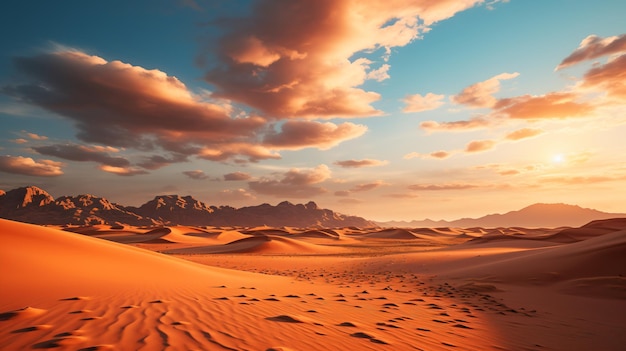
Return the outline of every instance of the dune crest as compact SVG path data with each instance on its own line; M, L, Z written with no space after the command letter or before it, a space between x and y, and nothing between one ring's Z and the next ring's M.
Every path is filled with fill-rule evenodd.
M0 256L3 261L0 283L0 345L3 350L41 349L101 350L170 349L282 350L343 349L374 350L513 350L543 348L551 350L573 350L599 347L604 350L620 350L624 343L622 310L625 306L623 273L626 232L620 221L591 223L573 242L555 242L561 230L506 228L491 231L480 228L393 229L383 230L353 228L319 229L288 227L276 228L192 227L178 226L146 228L99 226L59 229L0 220ZM484 234L484 242L467 242Z

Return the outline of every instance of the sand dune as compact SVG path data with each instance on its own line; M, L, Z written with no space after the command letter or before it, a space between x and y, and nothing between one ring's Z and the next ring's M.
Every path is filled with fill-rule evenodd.
M546 239L555 232L527 231L535 240L488 240L482 243L450 245L480 235L481 229L440 228L424 234L421 229L376 231L354 228L315 230L303 228L230 228L166 227L153 230L134 228L82 228L77 233L0 220L0 286L0 349L5 350L44 349L75 350L386 350L620 350L626 341L622 331L626 301L623 277L626 235L620 223L597 223L584 230L606 229L604 233L571 243L559 243ZM203 265L139 248L176 253ZM524 234L522 229L516 228L495 233L513 237Z
M257 235L249 237L238 239L222 245L198 246L187 248L175 249L164 251L164 253L173 254L205 254L244 253L267 254L302 254L313 253L318 254L323 253L338 252L338 250L305 242L283 237L271 235Z
M408 230L402 229L390 228L392 229L386 229L370 233L364 234L360 237L368 238L387 239L404 239L402 240L411 239L418 239L415 235Z

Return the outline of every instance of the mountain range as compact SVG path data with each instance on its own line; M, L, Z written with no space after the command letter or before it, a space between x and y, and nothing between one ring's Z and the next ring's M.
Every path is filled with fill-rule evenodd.
M517 211L513 211L502 214L492 214L477 218L466 218L450 221L441 220L437 221L429 220L374 222L361 217L344 215L328 209L321 209L312 201L305 204L294 204L284 201L275 206L267 204L238 208L208 205L190 196L168 195L160 195L138 207L120 205L103 198L87 194L74 196L62 196L55 199L48 192L35 186L28 186L4 192L0 190L0 218L36 224L55 225L84 225L105 224L115 226L129 225L138 226L173 225L218 226L265 226L279 227L283 226L304 227L400 227L408 228L431 227L558 227L566 226L573 227L581 226L591 221L611 218L626 217L624 213L609 213L567 204L534 204Z
M313 201L306 204L295 204L285 201L275 206L265 204L236 209L228 206L210 206L190 196L168 195L160 195L138 207L126 206L113 203L106 199L91 195L63 196L55 199L46 191L35 186L27 186L0 193L0 218L8 219L35 224L64 225L86 225L105 224L117 226L124 225L144 226L163 225L228 226L269 226L278 227L282 226L305 227L377 227L375 223L360 217L344 215L327 209L320 209Z
M598 220L622 217L626 217L625 213L608 213L599 211L594 209L584 208L579 206L559 203L553 204L537 203L515 211L511 211L503 214L491 214L477 218L464 218L456 220L448 221L443 220L435 221L429 219L409 221L399 221L377 222L378 225L384 227L404 227L408 228L427 227L460 227L464 228L475 227L559 227L563 226L578 227L586 224L594 220Z

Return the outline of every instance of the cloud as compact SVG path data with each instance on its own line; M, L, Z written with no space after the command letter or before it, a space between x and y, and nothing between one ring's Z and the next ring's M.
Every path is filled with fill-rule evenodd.
M410 153L405 155L403 158L406 159L418 158L427 159L444 159L449 157L453 155L455 153L451 151L447 151L439 150L441 151L436 151L429 154L423 154L415 152Z
M188 160L186 155L182 154L173 153L167 157L161 155L143 156L143 161L138 163L140 167L151 170L155 170L169 165L174 163L187 162Z
M366 79L370 79L375 80L379 82L390 78L388 71L390 69L390 65L388 64L383 64L382 66L377 69L371 71L367 73Z
M523 129L516 130L512 132L507 134L505 137L506 139L515 141L536 136L544 132L540 129L525 128L521 128Z
M350 192L360 192L372 190L377 188L381 186L387 185L389 184L381 180L377 180L377 181L370 183L359 184L355 186L350 189Z
M252 10L245 17L221 19L218 23L226 33L216 42L208 43L211 48L217 47L217 61L211 60L214 65L205 75L205 79L217 88L216 95L248 105L267 115L279 118L343 118L369 116L382 114L371 105L380 98L378 93L360 88L368 79L380 80L387 78L388 65L373 68L373 62L368 57L379 55L383 62L389 55L391 48L404 46L416 39L434 23L451 17L455 14L483 2L479 0L456 1L448 0L434 2L429 0L360 1L336 0L295 0L287 2L276 0L262 0L254 3Z
M116 150L113 148L107 148L96 146L90 146L75 144L56 144L52 145L35 147L31 148L37 152L37 153L48 156L52 156L68 160L82 162L96 162L105 165L116 167L126 167L130 166L130 161L125 158L116 156L111 156L107 151Z
M139 175L148 174L148 172L142 169L131 167L118 167L106 165L101 165L100 164L99 169L103 171L121 176L132 176Z
M406 113L417 112L422 112L436 109L444 104L443 100L445 97L445 95L440 95L431 93L427 93L425 96L419 95L421 94L408 95L402 100L406 105L402 111Z
M496 144L497 143L493 140L480 140L476 141L472 141L466 145L465 152L471 153L476 152L480 152L488 150L493 148Z
M367 159L363 159L361 160L348 160L338 161L334 162L334 164L344 168L356 168L367 167L380 166L388 164L388 161L383 160Z
M267 134L263 141L264 146L271 148L275 148L295 150L311 147L316 147L323 150L329 149L344 141L358 137L364 134L367 130L366 126L347 122L337 125L330 122L323 123L312 121L298 121L290 120L282 124L280 132L273 131Z
M479 129L492 125L494 121L483 116L479 116L466 121L441 122L431 121L425 121L420 123L420 127L424 130L428 132L449 131L463 131Z
M589 176L552 176L543 178L538 181L541 183L557 183L571 185L581 185L601 183L608 182L617 181L621 181L626 180L626 176L618 176L596 175Z
M505 176L510 175L516 175L520 173L520 171L511 169L507 170L504 170L498 171L498 174Z
M208 178L209 177L204 171L200 170L193 170L189 171L184 171L181 173L192 179L197 180L203 180Z
M13 143L19 144L23 144L28 142L28 140L22 138L19 138L11 140Z
M334 195L340 197L345 197L350 195L350 191L344 190L340 191L335 191Z
M322 164L314 168L304 169L292 169L285 173L277 179L267 178L263 178L257 181L248 182L250 189L261 194L270 195L281 198L307 198L322 194L328 191L321 187L316 185L330 178L331 174L330 170L327 166Z
M232 172L234 173L229 173L224 175L224 180L229 181L238 181L247 180L252 178L252 176L246 173L242 172Z
M77 137L86 142L121 147L131 147L144 151L160 148L175 153L190 155L198 153L203 147L218 148L236 143L242 144L253 142L257 132L266 125L265 120L258 116L231 118L228 106L207 101L189 91L185 85L176 78L158 70L150 70L118 61L109 61L74 50L67 50L14 59L18 69L31 77L32 81L17 85L3 87L2 91L25 102L36 105L72 120L78 130ZM238 148L244 155L248 148Z
M606 91L607 95L622 100L626 100L626 53L604 64L597 66L589 70L583 77L582 87L589 87Z
M498 100L492 95L500 91L500 81L505 80L512 79L520 75L515 71L514 73L502 73L486 80L472 85L466 88L459 94L451 97L451 99L454 103L465 105L471 108L488 108L494 106Z
M32 176L49 177L59 176L63 174L61 167L62 163L49 160L39 160L37 161L28 157L4 155L5 156L0 156L0 171L8 173Z
M594 106L585 102L576 102L578 95L567 92L553 92L544 95L538 96L525 95L511 98L505 98L498 101L494 107L497 112L504 114L513 119L530 119L563 118L589 116L594 110Z
M257 162L260 160L273 159L281 159L281 155L261 145L255 145L247 143L230 143L219 146L205 147L200 150L196 156L202 159L214 161L226 161L233 158L236 163Z
M585 61L608 55L614 54L626 51L626 34L620 34L622 35L602 38L595 35L591 35L582 40L578 48L567 57L557 66L555 70L559 70L579 63Z
M409 190L424 191L433 191L454 190L462 190L475 188L479 187L477 185L471 184L449 183L451 184L416 184L408 186Z
M36 140L47 140L48 138L47 136L39 135L37 134L24 131L21 131L31 139Z

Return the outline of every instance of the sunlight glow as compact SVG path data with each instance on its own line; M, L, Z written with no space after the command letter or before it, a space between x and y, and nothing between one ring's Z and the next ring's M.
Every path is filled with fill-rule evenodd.
M565 159L563 155L561 154L555 154L554 156L553 154L552 161L555 163L560 163L564 162Z

